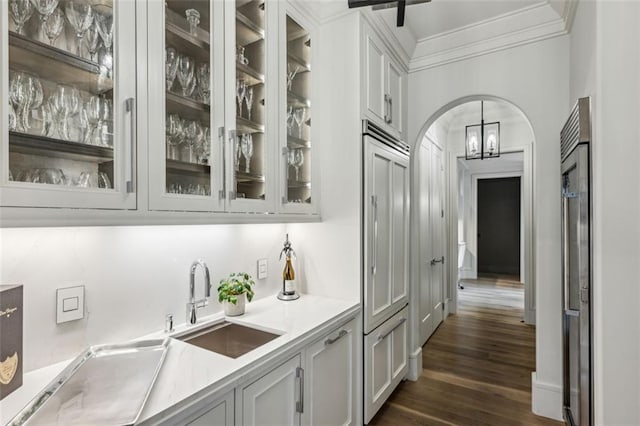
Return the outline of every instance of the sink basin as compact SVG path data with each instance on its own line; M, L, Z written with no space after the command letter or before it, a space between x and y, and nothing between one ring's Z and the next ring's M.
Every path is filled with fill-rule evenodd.
M279 335L237 324L224 321L206 328L175 337L185 342L232 358L236 358L253 350L261 346L280 336Z

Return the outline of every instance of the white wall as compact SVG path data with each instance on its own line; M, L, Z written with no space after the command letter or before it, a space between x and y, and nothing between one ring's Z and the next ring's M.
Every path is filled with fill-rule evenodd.
M421 141L427 120L434 119L439 111L455 100L473 95L493 95L511 102L524 112L532 126L535 137L534 153L534 198L536 202L534 208L535 280L537 284L536 305L538 309L536 340L536 361L537 381L551 389L550 404L545 404L543 415L559 418L561 414L561 342L560 289L560 245L559 132L569 109L569 37L559 37L552 39L530 44L410 74L409 83L409 141L415 145Z
M163 329L165 315L172 312L175 324L185 323L190 264L200 257L209 265L213 287L211 306L198 311L199 317L222 310L215 297L218 280L232 272L246 271L256 276L256 262L258 258L267 258L269 262L269 277L256 283L256 298L272 297L281 285L281 264L278 259L286 229L284 224L266 225L170 226L129 227L21 228L0 230L0 283L20 283L24 285L24 364L25 372L76 356L87 345L122 341ZM56 288L85 285L86 314L83 320L56 325ZM196 280L196 297L203 297L203 273L198 269Z
M640 425L640 290L638 285L640 249L640 193L637 188L640 177L638 162L640 158L640 35L640 3L619 1L601 2L583 1L579 3L571 37L571 102L582 96L592 96L592 135L593 273L593 289L595 423L606 425Z

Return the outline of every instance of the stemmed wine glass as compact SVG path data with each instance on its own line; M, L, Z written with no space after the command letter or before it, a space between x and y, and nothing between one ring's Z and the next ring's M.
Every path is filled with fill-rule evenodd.
M104 47L108 50L110 50L113 42L113 35L114 23L113 16L109 16L97 14L96 13L95 20L97 24L97 28L103 43Z
M198 142L198 163L203 164L209 164L209 159L211 147L210 142L210 128L207 126L202 126L201 136Z
M177 72L177 77L182 89L182 95L186 97L190 95L193 88L192 84L194 77L194 59L188 56L184 55L180 55L178 59Z
M252 105L253 101L253 96L254 92L252 87L248 87L246 91L245 98L246 106L247 104L248 119L251 120Z
M93 9L89 4L83 3L78 3L77 1L71 0L66 3L65 11L67 18L75 30L77 38L76 49L76 54L80 57L80 48L82 39L87 31L92 25L94 17L94 13Z
M104 118L109 114L105 113L108 109L106 99L97 96L93 96L85 103L84 110L84 114L88 124L86 133L85 133L83 142L86 144L96 144L96 139L98 140L98 144L102 144L102 137L95 138L96 130L102 131L102 126Z
M238 103L238 117L242 117L242 107L244 98L246 95L247 86L244 80L243 79L239 79L237 80L236 89L236 95Z
M195 152L194 147L202 137L202 127L198 121L191 121L184 124L184 140L186 144L186 148L188 149L187 156L187 161L191 163L195 163Z
M293 150L289 150L288 155L288 163L295 168L296 176L296 182L299 182L299 168L303 165L304 161L304 156L301 149L295 149Z
M85 35L85 39L90 56L90 59L95 62L97 60L96 55L99 46L100 40L100 35L98 30L98 26L95 21L87 30Z
M57 7L50 15L47 20L43 21L43 29L46 35L49 40L50 45L53 45L61 33L64 28L64 15L62 11Z
M293 113L293 117L295 121L298 128L298 134L299 138L302 138L302 126L304 119L306 115L306 108L302 107L294 109Z
M177 156L178 146L183 142L183 123L181 118L176 114L172 114L167 117L166 124L166 129L167 141L169 145L168 148L167 158L175 160L177 159L178 155Z
M293 106L289 105L287 108L287 119L286 123L287 127L287 134L291 136L294 121L293 112Z
M59 0L31 0L31 2L38 12L43 25L49 17L58 6Z
M174 48L168 47L165 52L165 73L167 88L167 90L170 90L173 84L176 77L178 64L178 54Z
M55 91L51 96L51 103L52 111L59 126L59 133L60 137L66 140L70 140L69 127L69 118L77 114L80 106L80 98L78 90L74 87L61 84L58 84Z
M242 137L239 142L237 136L234 140L233 148L234 150L234 158L233 156L234 162L234 167L235 171L239 171L239 165L241 154L241 145Z
M25 23L29 20L33 13L33 8L30 0L9 0L9 10L15 24L15 28L17 33L23 35L23 28Z
M17 119L15 111L11 102L11 100L9 100L9 119L8 123L9 129L10 131L14 131L16 128L17 123Z
M15 72L10 82L10 98L17 107L16 118L17 119L16 128L20 131L26 132L31 128L30 121L30 111L37 108L42 104L43 96L43 91L42 86L38 78L26 72Z
M295 69L291 64L287 63L287 90L291 92L292 84L293 80L297 74L300 68L300 66L295 65Z
M243 134L241 141L241 152L245 159L245 172L250 174L250 161L253 154L253 142L251 134Z
M197 66L196 73L197 81L202 95L202 99L203 103L208 104L210 103L210 68L208 63L202 63Z

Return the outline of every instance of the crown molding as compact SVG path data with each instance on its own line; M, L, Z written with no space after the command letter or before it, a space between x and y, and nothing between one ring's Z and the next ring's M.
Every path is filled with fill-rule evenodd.
M450 31L418 40L409 68L409 72L415 72L511 48L517 46L567 34L568 30L567 21L575 12L575 5L569 5L565 4L563 16L559 16L547 2L546 2L495 17ZM567 3L575 3L571 0Z

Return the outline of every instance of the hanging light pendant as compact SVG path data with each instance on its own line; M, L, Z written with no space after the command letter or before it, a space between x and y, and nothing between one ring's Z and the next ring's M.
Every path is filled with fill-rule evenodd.
M465 127L465 157L467 160L474 159L495 158L500 156L500 122L485 123L484 119L484 115L483 101L481 101L481 124L470 125Z

